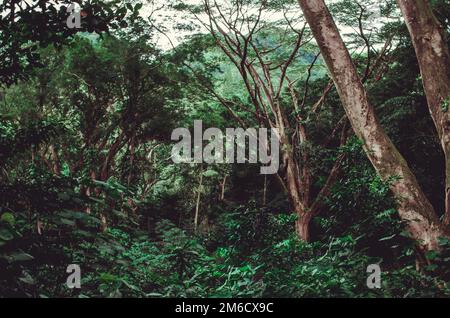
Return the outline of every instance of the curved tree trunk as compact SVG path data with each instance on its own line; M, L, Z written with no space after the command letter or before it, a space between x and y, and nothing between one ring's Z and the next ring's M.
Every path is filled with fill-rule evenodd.
M368 100L365 89L358 75L349 53L342 39L331 15L323 0L299 0L300 6L319 46L337 89L347 115L355 133L364 142L364 149L372 164L383 180L388 180L393 177L391 189L398 200L398 209L401 219L407 222L407 228L410 234L418 243L422 250L431 250L438 249L438 238L444 235L443 229L431 204L422 191L415 177L402 156L385 133L378 121L373 108Z
M445 203L446 203L445 214L445 224L449 226L450 220L450 108L450 55L445 36L445 31L436 18L433 13L428 2L424 0L396 0L402 12L414 46L420 69L429 109L437 130L445 156L446 170Z

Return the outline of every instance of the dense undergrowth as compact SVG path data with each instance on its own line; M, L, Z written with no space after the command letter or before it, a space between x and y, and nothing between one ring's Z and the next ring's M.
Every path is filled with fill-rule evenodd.
M12 1L2 1L0 21L6 28L0 31L1 50L0 72L0 297L408 297L450 297L450 242L442 238L439 251L421 253L398 215L397 204L389 188L396 176L382 182L367 158L370 153L355 136L310 30L299 31L287 20L262 19L259 31L243 41L240 31L221 43L234 44L235 56L217 45L220 34L196 33L189 20L173 23L174 33L187 34L175 48L159 47L164 28L138 14L143 4L126 2L126 8L115 8L120 1L93 1L105 5L93 8L104 18L96 35L90 23L81 30L60 31L66 24L49 23L65 17L65 11L52 5L24 13L18 21L1 19ZM427 104L417 59L407 28L400 20L395 1L339 1L329 7L337 22L356 32L344 36L381 126L404 157L439 219L444 217L445 159ZM202 120L204 128L265 127L276 124L286 133L280 148L282 159L291 156L292 161L281 160L277 174L262 176L258 164L174 164L170 159L174 141L170 133L179 126L193 131L193 120ZM295 231L295 195L302 195L303 206L320 206L310 223L310 242L300 241ZM289 8L298 27L304 24L297 1L229 1L261 6L268 15ZM447 0L430 1L445 29L449 30L450 5ZM367 267L373 263L381 267L381 289L369 289ZM69 264L79 264L81 271L81 288L67 288ZM204 9L179 3L164 13L169 22L176 10L202 13ZM111 15L120 24L104 34ZM298 185L287 190L289 171ZM257 21L252 8L243 24ZM280 83L278 93L273 91L273 83ZM250 50L244 54L236 52L244 47ZM264 111L266 105L279 109Z
M377 239L379 245L374 249L375 243L362 234L363 226L351 229L347 235L332 237L311 243L302 243L292 231L295 215L280 213L251 203L247 206L223 206L215 224L221 224L207 233L193 235L166 218L150 225L150 229L130 230L137 227L119 215L117 224L103 232L98 230L102 221L91 215L67 209L61 212L51 212L40 220L46 223L44 236L25 226L28 221L5 211L1 216L3 251L0 260L2 267L0 293L4 296L27 297L444 297L450 295L450 290L444 279L449 275L442 272L437 276L437 268L429 268L424 272L418 272L415 267L415 260L412 243L407 244L402 241L409 239L397 235L390 211L382 211L370 225L392 229L394 235ZM81 289L69 289L66 285L66 268L68 264L80 264L82 274ZM369 264L379 264L382 269L382 289L369 289L366 284L367 275L366 269ZM323 221L319 220L315 226L319 232ZM403 242L403 247L399 249L398 242Z

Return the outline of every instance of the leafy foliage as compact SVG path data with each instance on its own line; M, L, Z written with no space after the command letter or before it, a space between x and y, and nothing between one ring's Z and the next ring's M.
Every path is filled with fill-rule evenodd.
M237 127L236 117L253 127L258 125L252 101L241 74L210 34L190 34L180 44L170 48L157 46L165 30L152 17L145 19L138 12L145 7L137 2L91 1L82 7L89 12L79 31L63 28L68 1L33 1L32 7L12 13L11 0L0 3L0 54L0 95L0 297L450 297L449 240L441 238L441 251L425 254L426 266L417 272L415 243L405 232L389 188L392 180L380 180L364 153L362 144L348 128L342 108L315 45L309 42L299 50L288 73L290 87L281 87L279 101L287 124L302 120L311 141L294 147L297 158L305 161L313 179L310 196L316 196L326 183L330 169L339 160L339 171L327 194L321 197L319 214L311 220L311 242L300 241L294 230L297 218L280 179L287 166L280 166L280 175L260 176L258 165L202 164L174 164L171 160L171 132L175 127L192 128L193 120L202 119L205 127ZM398 14L393 1L360 1L364 7L353 1L337 1L330 7L339 22L362 33L373 32L369 49L352 57L363 77L386 41L392 44L379 61L380 65L364 82L384 128L407 160L437 212L443 210L444 158L429 115L415 55L405 27L390 19ZM287 46L298 36L290 27L266 17L268 27L254 38L258 50L267 52L273 65L289 57ZM382 267L382 289L368 289L366 268L371 263ZM68 289L66 268L70 264L80 264L82 273L81 289ZM268 1L266 9L292 15L292 1ZM439 20L448 27L448 0L433 1ZM170 7L178 14L200 14L202 8L179 3ZM358 32L345 39L351 48L367 44ZM187 20L177 26L177 32L196 30ZM387 18L371 29L375 12ZM304 101L301 109L293 108L292 98ZM299 133L292 128L286 136L295 141ZM255 49L249 58L258 59ZM251 6L259 1L244 1ZM276 64L273 72L280 77Z

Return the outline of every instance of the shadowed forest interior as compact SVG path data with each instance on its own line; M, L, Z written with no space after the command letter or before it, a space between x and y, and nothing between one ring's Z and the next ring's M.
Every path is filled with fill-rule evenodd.
M284 0L52 1L31 0L27 1L0 1L0 297L450 297L450 264L450 0ZM183 127L194 134L194 121L202 121L203 131L209 128L276 129L279 143L279 168L275 174L261 174L261 163L177 163L173 162L174 130ZM380 288L369 288L367 267L377 263L382 270ZM68 288L69 264L78 264L81 270L81 288ZM78 3L77 10L67 11L71 3ZM204 147L215 138L204 138Z

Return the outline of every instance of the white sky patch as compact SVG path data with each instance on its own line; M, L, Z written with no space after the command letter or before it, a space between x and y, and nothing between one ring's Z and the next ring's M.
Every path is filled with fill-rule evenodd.
M157 34L157 46L164 50L168 50L184 41L189 36L198 33L208 33L207 29L201 25L203 23L208 24L208 16L204 13L197 15L196 18L186 12L179 12L170 8L167 0L148 0L141 10L141 15L145 18L151 17L152 21L157 25L164 29L164 34ZM383 24L388 20L381 18L375 7L377 4L370 4L371 0L366 6L370 9L375 9L368 22L370 28L374 33L381 28ZM267 10L263 10L262 21L275 22L285 20L283 11ZM289 19L296 18L303 21L301 11L298 6L294 5L286 9L286 15ZM355 28L344 25L340 23L337 23L341 33L345 39L347 34L354 34L358 32ZM225 12L229 9L233 9L230 4L230 0L217 0L217 3L225 7ZM176 26L182 24L195 26L195 31L179 30ZM183 0L183 4L196 5L202 4L205 0ZM255 7L248 11L248 15L256 14L259 8ZM339 0L331 0L326 2L331 5ZM301 28L300 23L295 26ZM215 0L211 0L212 5Z

